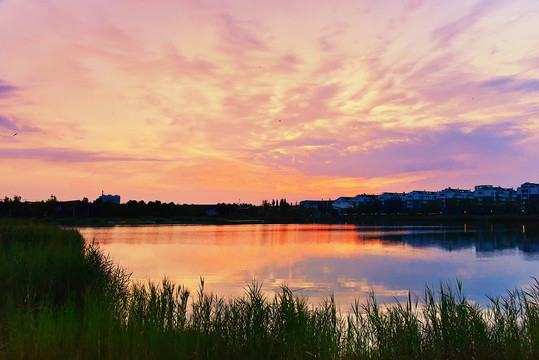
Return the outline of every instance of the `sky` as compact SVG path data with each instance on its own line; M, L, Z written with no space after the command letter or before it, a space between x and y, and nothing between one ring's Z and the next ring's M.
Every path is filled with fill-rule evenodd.
M525 181L539 182L539 2L535 0L424 1L420 0L338 1L288 0L257 1L155 0L0 0L0 196L19 196L27 200L47 200L53 193L59 200L96 199L102 192L121 195L122 200L156 200L179 203L249 202L258 205L265 199L285 198L291 202L388 191L437 190L452 187L468 189L483 183L516 188Z

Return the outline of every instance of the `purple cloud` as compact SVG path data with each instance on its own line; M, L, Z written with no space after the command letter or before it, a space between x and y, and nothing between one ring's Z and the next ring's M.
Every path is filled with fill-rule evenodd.
M33 149L21 149L5 148L0 150L0 158L9 159L36 159L53 162L82 163L95 162L124 161L134 162L137 161L147 162L158 161L166 161L161 159L156 158L113 156L103 155L102 153L98 153L51 148Z
M504 0L482 0L475 5L469 13L456 21L441 27L433 31L432 36L439 47L443 47L448 46L451 41L456 37L467 30L476 23L490 11L497 8L497 4Z
M506 77L504 78L499 78L487 81L480 84L481 87L490 88L494 88L499 91L504 92L516 91L531 92L535 92L539 91L539 80L534 79L528 80L522 80L511 78Z
M285 148L285 153L271 151L256 156L256 160L273 167L286 166L295 168L307 175L322 175L369 178L422 171L468 169L484 160L519 155L515 144L526 136L510 123L500 123L493 125L481 126L470 132L465 132L457 126L452 126L442 129L423 129L414 134L394 132L388 132L382 129L370 129L374 136L382 141L380 146L370 146L366 143L337 140L330 144L309 140L310 145L321 145L313 149L297 148L289 142L280 143L278 148ZM350 151L353 146L365 149ZM383 139L392 139L384 144Z
M0 115L0 127L4 128L8 130L14 131L18 131L20 130L20 126L18 125L16 121L10 119L4 116Z
M523 81L518 84L515 87L516 90L528 92L534 92L539 91L539 80L526 80L528 81Z
M222 50L226 53L234 52L239 54L251 51L267 51L268 47L267 46L260 36L254 35L260 33L261 31L255 23L238 20L229 14L222 14L220 18L222 26L222 32L219 33L223 38Z
M41 129L23 124L17 119L15 118L11 118L4 116L0 115L0 128L4 128L10 131L19 132L25 131L23 132L39 132L42 130Z
M10 93L16 90L17 88L13 86L7 84L0 80L0 98L4 97Z

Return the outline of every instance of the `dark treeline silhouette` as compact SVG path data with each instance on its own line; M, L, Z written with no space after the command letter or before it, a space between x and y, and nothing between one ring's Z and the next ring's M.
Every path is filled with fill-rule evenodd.
M156 217L168 218L181 217L224 217L248 215L251 204L226 204L222 203L214 205L195 205L168 203L163 203L157 200L148 202L131 200L126 203L120 204L104 201L100 197L91 203L88 199L69 201L60 201L52 194L49 200L34 202L21 201L21 196L16 196L12 199L7 197L0 201L0 216L9 217L28 217L32 218L45 217L86 217L109 218L125 218Z
M59 201L52 195L48 200L34 202L22 201L20 196L6 197L0 201L0 217L41 218L70 218L133 219L165 219L183 221L215 221L236 219L241 220L262 220L266 222L279 222L354 221L366 216L392 215L396 216L439 215L455 215L459 216L476 215L515 215L523 213L534 215L539 214L539 199L529 199L524 207L518 202L469 199L450 199L425 202L420 208L407 209L401 199L390 199L383 202L373 197L372 200L347 209L343 212L332 208L332 201L314 201L292 204L283 199L264 200L261 205L256 206L244 203L206 205L165 203L157 200L148 202L131 200L125 203L118 204L99 198L91 202L87 199L68 201Z
M306 209L296 204L291 204L285 199L276 199L269 201L265 200L260 206L244 203L220 203L212 205L186 204L165 203L157 200L150 202L130 200L125 203L118 204L98 198L92 202L87 199L70 201L59 201L52 195L48 200L35 202L21 201L20 195L13 198L6 197L0 201L0 217L39 218L94 218L127 220L132 219L163 219L183 221L197 221L246 220L263 220L269 222L295 222L310 219L325 217L330 215L328 211L319 212L314 209Z

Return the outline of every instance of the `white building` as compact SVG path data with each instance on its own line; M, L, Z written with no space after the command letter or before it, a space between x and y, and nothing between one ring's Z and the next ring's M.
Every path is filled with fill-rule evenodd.
M399 200L404 202L405 193L397 193L385 192L380 195L377 196L378 200L380 200L382 204L383 206L387 200Z
M404 195L404 203L406 208L414 210L421 210L422 206L426 203L437 199L437 192L429 191L419 191L415 190L411 192Z
M512 188L507 188L497 187L497 199L500 201L516 201L517 197L517 192Z
M495 187L491 185L479 185L475 187L474 194L474 198L478 199L481 204L485 201L514 201L517 196L517 192L513 188L509 188Z
M461 189L453 189L449 187L437 193L437 198L441 201L443 206L446 206L446 200L449 199L455 199L459 200L474 199L474 194L471 190Z
M333 209L338 211L339 215L342 215L346 213L349 208L354 208L357 204L354 197L339 197L339 198L333 201L331 205Z
M521 200L521 204L523 211L525 208L526 202L531 199L539 199L539 184L527 182L518 187L516 192L517 194L517 198Z

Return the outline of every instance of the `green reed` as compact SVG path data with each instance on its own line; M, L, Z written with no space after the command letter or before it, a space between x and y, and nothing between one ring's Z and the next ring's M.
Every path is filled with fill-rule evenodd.
M466 298L459 281L454 284L441 284L437 290L426 287L422 298L409 294L407 302L388 305L379 305L372 292L363 303L356 299L349 312L341 313L332 296L317 307L284 285L276 295L268 296L263 293L261 284L254 281L247 285L243 296L225 299L206 291L204 279L195 293L164 279L161 283L130 283L128 275L92 244L86 244L76 231L59 229L54 226L5 221L0 223L0 358L26 358L55 359L60 358L127 359L166 358L183 359L490 359L539 359L539 282L534 278L528 289L510 291L504 297L490 298L490 305L484 308Z

